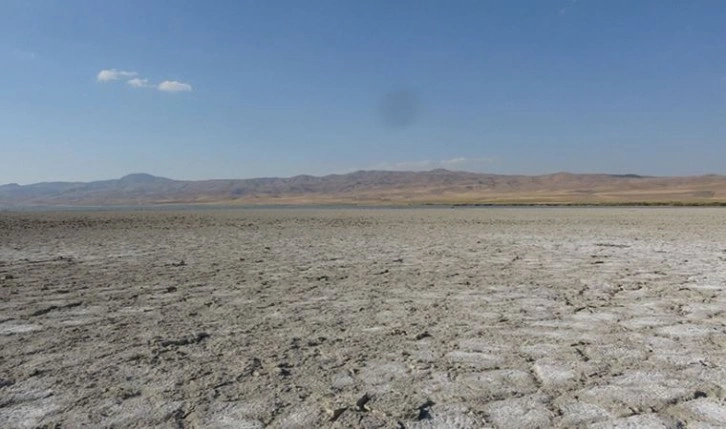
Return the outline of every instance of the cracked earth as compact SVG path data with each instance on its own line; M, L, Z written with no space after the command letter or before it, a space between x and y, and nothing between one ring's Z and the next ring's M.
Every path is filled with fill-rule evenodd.
M726 211L721 209L534 209L204 210L195 211L0 213L0 428L148 427L169 428L580 428L716 428L726 423Z

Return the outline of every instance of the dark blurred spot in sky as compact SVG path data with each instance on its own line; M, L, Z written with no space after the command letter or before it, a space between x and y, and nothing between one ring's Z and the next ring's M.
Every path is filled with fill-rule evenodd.
M386 94L382 97L379 103L379 113L383 126L389 129L401 129L409 127L415 122L419 109L419 101L415 91L408 89L393 91Z

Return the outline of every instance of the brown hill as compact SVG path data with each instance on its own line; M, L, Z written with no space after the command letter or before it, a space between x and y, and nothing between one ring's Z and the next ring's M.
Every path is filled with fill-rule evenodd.
M441 170L423 172L365 171L319 177L304 175L287 178L267 178L236 180L181 181L157 177L146 174L133 174L120 179L82 183L59 182L34 184L22 186L15 184L0 186L0 207L36 206L41 205L60 206L65 205L78 206L189 203L262 204L558 204L715 204L726 203L726 176L712 175L684 177L650 177L634 175L587 174L560 173L536 176L487 174Z

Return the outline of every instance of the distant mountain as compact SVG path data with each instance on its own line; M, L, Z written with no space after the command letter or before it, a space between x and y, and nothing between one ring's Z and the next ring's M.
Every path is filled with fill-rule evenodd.
M266 204L486 204L533 203L553 204L570 203L695 203L702 204L726 202L726 176L713 175L684 177L653 177L630 174L623 175L558 173L537 176L483 174L439 169L424 172L378 171L359 171L347 174L336 174L320 177L304 175L287 178L265 178L238 180L179 181L141 173L127 175L119 179L89 182L50 182L27 185L11 184L0 186L0 207L43 206L81 206L214 203Z

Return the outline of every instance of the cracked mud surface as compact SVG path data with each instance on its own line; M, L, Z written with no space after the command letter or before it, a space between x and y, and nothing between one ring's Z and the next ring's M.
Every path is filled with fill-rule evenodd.
M0 427L330 428L537 428L542 427L649 428L716 428L726 422L726 209L404 209L398 210L220 210L173 212L1 213L0 225Z

